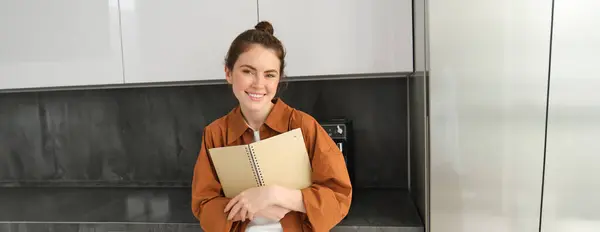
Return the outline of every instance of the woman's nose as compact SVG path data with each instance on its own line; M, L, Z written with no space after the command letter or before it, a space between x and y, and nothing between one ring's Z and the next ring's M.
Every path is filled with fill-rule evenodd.
M259 74L256 74L254 80L254 84L257 85L262 85L264 83L265 79L265 77Z

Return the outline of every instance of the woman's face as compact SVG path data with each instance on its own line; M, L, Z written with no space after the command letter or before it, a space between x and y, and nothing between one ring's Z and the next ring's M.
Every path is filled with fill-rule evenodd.
M225 67L226 78L228 83L232 84L233 93L238 100L242 109L249 111L260 111L270 109L271 101L274 97L279 83L280 77L279 69L280 65L280 61L273 50L265 48L260 45L252 45L250 49L240 55L237 60L232 71Z

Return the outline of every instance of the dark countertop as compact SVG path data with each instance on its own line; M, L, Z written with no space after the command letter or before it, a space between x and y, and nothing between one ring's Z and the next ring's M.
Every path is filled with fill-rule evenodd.
M34 228L55 228L48 231L76 231L198 231L199 227L198 222L191 213L190 198L190 188L56 188L46 187L30 188L20 187L18 188L0 188L0 231L40 231ZM333 231L354 231L366 229L370 230L401 231L419 232L424 231L422 222L412 201L407 191L403 190L380 190L358 189L354 191L354 197L349 215Z

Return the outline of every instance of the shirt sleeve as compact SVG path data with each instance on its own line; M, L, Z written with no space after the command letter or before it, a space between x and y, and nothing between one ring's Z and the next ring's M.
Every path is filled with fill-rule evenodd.
M352 197L352 189L347 168L342 153L331 138L315 119L309 116L303 120L302 127L306 145L311 155L311 160L313 172L312 177L313 184L309 187L301 190L306 211L306 216L310 225L314 231L329 231L334 227L348 214Z
M213 147L212 136L206 127L203 132L201 148L194 169L192 184L192 194L191 205L193 214L199 221L203 231L210 232L223 232L230 231L237 226L238 222L234 222L227 220L227 214L223 212L225 207L230 199L225 197L221 193L222 187L218 181L211 161L208 155L208 149Z

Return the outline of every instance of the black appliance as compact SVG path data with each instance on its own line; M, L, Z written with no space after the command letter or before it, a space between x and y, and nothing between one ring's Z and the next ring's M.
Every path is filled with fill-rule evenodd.
M352 185L354 182L354 159L353 134L353 130L352 121L348 119L344 118L335 118L330 120L321 121L320 124L333 140L342 153L344 157Z

